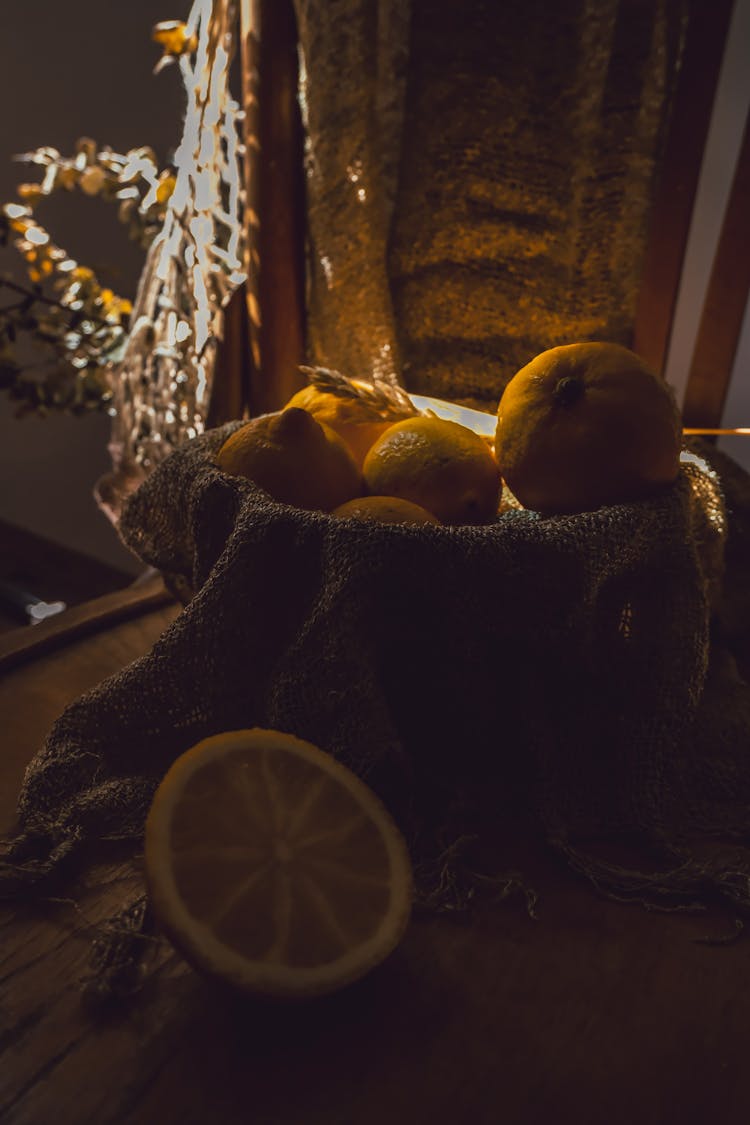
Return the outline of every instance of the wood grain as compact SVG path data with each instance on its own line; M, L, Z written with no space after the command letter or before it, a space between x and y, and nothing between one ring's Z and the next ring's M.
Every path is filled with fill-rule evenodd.
M80 695L148 650L168 624L177 616L179 609L158 579L144 589L133 588L86 603L66 612L73 619L66 624L62 614L33 628L3 635L0 654L0 727L3 733L0 796L0 835L9 832L17 793L26 764L41 745L47 730L66 706ZM24 659L15 659L19 652Z
M260 368L255 375L250 398L250 416L280 409L305 382L297 367L304 359L305 311L305 229L303 165L303 134L298 98L297 31L292 0L257 0L261 34L257 45L259 158L257 162L257 193L259 225L257 230ZM248 38L243 35L243 52Z
M665 368L694 203L726 39L734 0L695 0L673 107L660 175L655 192L634 327L634 349L659 373Z
M469 921L415 917L401 946L377 972L339 995L304 1006L267 1006L223 993L190 971L166 944L153 952L153 970L138 998L118 1009L98 1013L81 999L93 925L107 919L142 889L140 862L91 872L75 906L61 902L5 909L0 917L0 1119L5 1125L170 1124L275 1125L499 1125L567 1125L705 1125L750 1119L746 1070L747 996L750 956L746 942L719 948L696 944L695 938L727 928L717 919L655 914L598 898L533 840L510 842L508 860L523 869L540 894L538 921L528 917L521 898L486 908ZM175 605L152 608L17 667L0 682L0 718L4 730L0 800L2 829L12 828L14 799L24 767L60 710L75 696L147 649L179 610Z
M123 588L132 583L134 576L22 527L0 519L0 583L4 580L49 602L60 600L71 606ZM26 614L10 606L4 606L0 599L0 632L9 631L28 624Z
M28 659L38 659L41 655L84 635L102 631L119 621L133 616L140 617L146 610L155 609L173 602L173 597L166 589L161 577L157 575L114 592L72 607L32 627L28 626L7 632L0 637L0 673L7 671Z

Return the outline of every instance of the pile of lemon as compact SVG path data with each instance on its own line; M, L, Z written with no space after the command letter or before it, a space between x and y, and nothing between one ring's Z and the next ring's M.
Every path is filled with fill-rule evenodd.
M462 424L431 416L401 417L362 399L344 397L311 385L296 394L282 411L256 418L237 430L224 444L215 459L220 470L251 479L277 500L301 508L329 512L335 517L417 524L465 525L490 523L497 515L503 482L522 506L545 515L575 513L645 498L678 476L682 431L680 413L671 388L632 351L611 343L590 342L559 346L541 353L512 377L499 402L494 446Z

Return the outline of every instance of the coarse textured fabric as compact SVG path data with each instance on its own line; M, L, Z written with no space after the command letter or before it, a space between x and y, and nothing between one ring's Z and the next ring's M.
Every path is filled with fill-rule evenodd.
M212 457L236 422L187 443L159 466L127 503L121 527L126 543L185 592L186 607L149 653L83 696L63 713L27 773L20 798L22 834L12 845L0 875L6 894L41 880L88 843L139 839L153 790L175 757L199 739L222 730L258 725L290 731L332 752L380 793L407 837L420 878L420 895L438 903L441 889L462 898L456 879L446 881L439 865L439 842L504 822L532 824L602 887L659 900L702 901L718 892L747 908L747 870L736 858L698 862L689 849L698 838L742 839L750 827L749 696L727 649L709 645L711 602L720 628L725 513L717 476L697 454L689 456L676 483L647 501L571 516L543 518L522 510L508 510L483 527L370 525L279 505L250 482L220 473ZM745 477L738 469L729 494L739 534L729 533L733 579L746 577L750 515ZM612 841L627 836L659 859L650 875L626 870L592 854L585 841ZM503 873L504 856L494 854L491 869Z
M300 96L305 134L306 203L309 287L307 305L308 344L311 361L354 374L393 379L401 369L386 266L388 234L392 218L398 178L408 49L409 0L295 0L301 65Z
M361 376L393 374L408 390L493 409L512 374L545 348L579 340L609 340L630 346L650 211L693 3L687 0L571 0L557 4L533 0L296 0L304 80L309 241L309 361Z

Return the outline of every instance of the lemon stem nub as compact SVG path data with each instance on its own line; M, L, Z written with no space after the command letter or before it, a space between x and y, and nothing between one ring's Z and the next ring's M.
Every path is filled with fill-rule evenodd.
M557 383L553 392L555 403L561 407L568 408L576 404L583 396L585 389L584 380L579 376L573 375L561 378Z

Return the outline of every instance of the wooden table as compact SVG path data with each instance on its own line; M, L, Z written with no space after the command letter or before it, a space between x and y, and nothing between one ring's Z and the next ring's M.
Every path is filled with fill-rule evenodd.
M750 1089L745 1078L750 1031L750 946L744 941L720 947L697 944L695 938L727 927L717 919L646 913L642 908L603 900L540 849L527 855L528 873L539 892L538 920L530 919L520 898L486 909L472 921L415 917L401 946L374 974L342 993L306 1006L271 1007L223 994L190 970L165 946L139 996L117 1009L98 1013L82 1001L80 981L87 971L92 925L114 914L141 884L139 858L125 868L97 871L77 903L3 909L0 954L0 1120L7 1125L105 1125L109 1122L288 1125L553 1125L713 1125L750 1121ZM0 812L5 835L13 828L15 799L24 769L54 719L71 699L146 650L178 612L157 580L75 609L32 631L7 635L0 646L2 742Z

